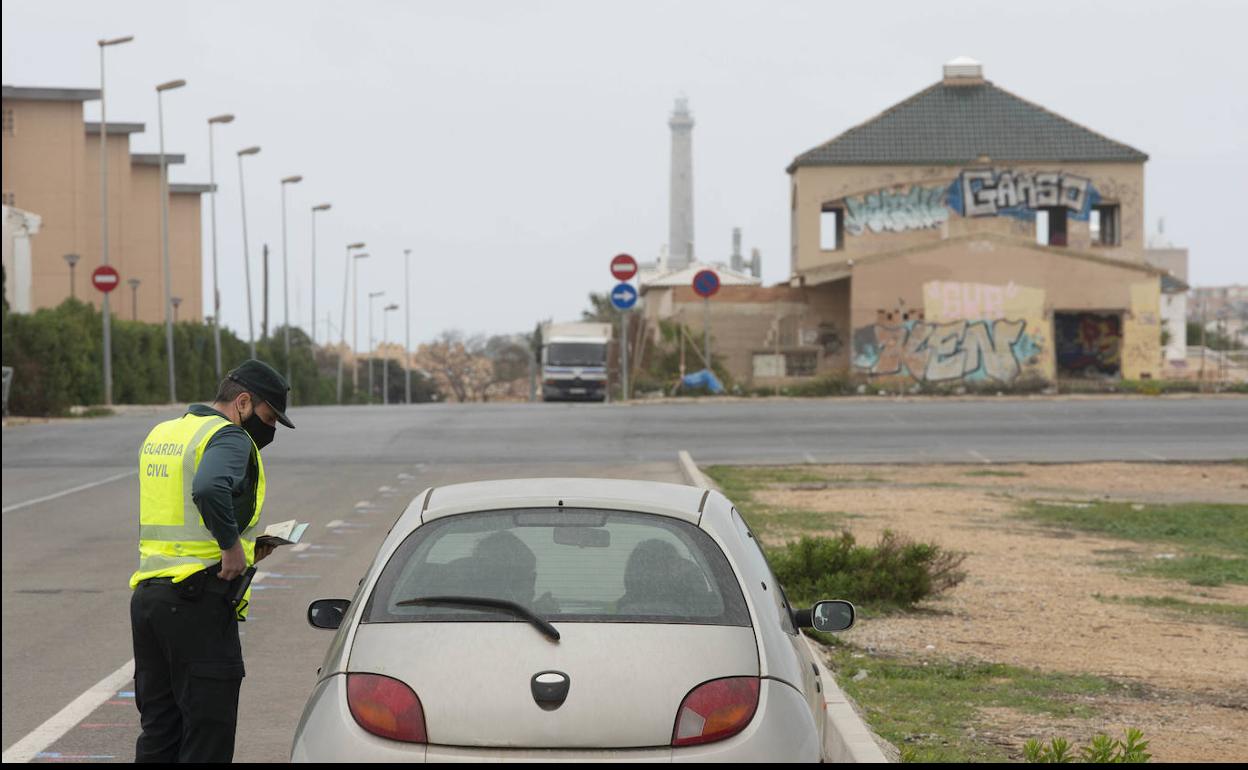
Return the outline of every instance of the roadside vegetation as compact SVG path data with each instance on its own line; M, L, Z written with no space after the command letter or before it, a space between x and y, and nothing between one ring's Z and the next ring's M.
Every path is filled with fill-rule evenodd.
M841 687L859 704L872 729L900 750L902 762L985 762L1016 761L1024 758L1010 724L996 724L985 714L1004 714L1016 721L1032 721L1029 717L1089 719L1099 715L1113 697L1130 691L1132 686L1098 676L1048 673L1003 664L964 662L871 655L843 643L829 651Z
M1055 532L1088 532L1135 543L1156 544L1158 557L1141 558L1138 546L1112 550L1114 568L1213 586L1248 580L1248 506L1192 503L1164 505L1102 502L1047 502L1019 500L1013 479L1048 490L1043 470L961 467L913 480L890 469L809 466L779 467L713 466L704 470L734 502L764 544L774 571L795 607L832 596L854 600L866 622L883 617L924 621L935 610L923 603L958 585L965 576L962 555L933 544L907 540L902 522L874 543L860 543L846 530L863 517L852 508L836 509L837 487L867 495L872 488L906 490L966 487L968 495L985 493L1002 502L1004 517L1021 516ZM940 656L932 647L905 655L879 652L835 635L811 634L825 645L838 683L859 706L872 730L899 749L902 761L1148 762L1149 742L1134 728L1113 738L1100 733L1121 716L1123 702L1160 702L1172 697L1146 685L1093 674L1057 673L1033 668ZM1248 607L1216 601L1199 593L1182 597L1108 595L1093 594L1098 602L1139 607L1160 620L1182 620L1248 629ZM816 493L807 497L772 493L792 490ZM794 499L790 507L763 502ZM825 502L802 508L801 499Z
M1036 501L1023 505L1022 515L1047 527L1095 533L1125 540L1157 544L1172 550L1145 558L1134 555L1123 555L1108 563L1133 573L1184 580L1194 586L1248 585L1248 505L1189 503L1165 505L1113 502L1051 503Z

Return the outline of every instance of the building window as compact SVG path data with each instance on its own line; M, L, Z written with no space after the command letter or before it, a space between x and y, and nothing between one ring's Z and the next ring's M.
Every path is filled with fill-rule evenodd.
M3 136L15 136L15 121L13 108L3 108Z
M1116 246L1120 244L1119 238L1120 206L1116 204L1104 204L1093 207L1091 211L1089 221L1092 246Z
M820 230L819 237L821 251L833 251L842 249L844 242L844 210L839 206L832 204L823 204L820 215Z
M1045 207L1036 209L1036 241L1038 245L1057 246L1067 246L1067 211L1065 207Z
M787 352L784 354L785 360L785 375L791 377L806 377L815 375L817 366L817 354L813 352Z

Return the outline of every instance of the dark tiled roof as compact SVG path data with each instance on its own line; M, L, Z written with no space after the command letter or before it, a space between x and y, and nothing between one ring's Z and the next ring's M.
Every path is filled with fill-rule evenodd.
M876 164L905 165L926 163L947 164L970 163L985 155L993 162L1125 161L1144 162L1147 154L1101 135L985 81L977 85L946 85L942 80L866 122L795 158L788 171L804 166Z

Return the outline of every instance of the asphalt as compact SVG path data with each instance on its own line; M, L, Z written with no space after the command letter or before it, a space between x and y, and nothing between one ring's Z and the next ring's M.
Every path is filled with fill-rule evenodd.
M306 551L280 550L266 562L244 638L247 666L236 761L286 761L294 728L331 635L308 627L304 613L311 598L350 596L390 524L421 488L458 481L527 476L610 476L682 481L675 453L687 448L699 463L1087 461L1091 460L1223 460L1248 457L1248 398L910 401L883 398L825 401L704 402L648 405L514 404L294 408L295 432L279 431L277 443L264 451L270 486L265 522L294 518L311 523ZM3 430L3 744L6 750L130 658L127 580L136 563L137 447L152 425L177 411L10 426ZM45 750L43 761L131 761L138 724L131 687L127 683Z

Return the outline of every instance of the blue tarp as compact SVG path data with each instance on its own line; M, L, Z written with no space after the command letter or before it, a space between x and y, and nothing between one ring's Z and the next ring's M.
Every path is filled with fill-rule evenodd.
M725 390L721 383L711 371L704 369L685 376L682 381L682 386L686 388L707 388L711 393L718 394L723 394Z

